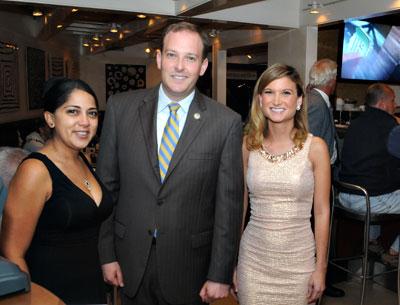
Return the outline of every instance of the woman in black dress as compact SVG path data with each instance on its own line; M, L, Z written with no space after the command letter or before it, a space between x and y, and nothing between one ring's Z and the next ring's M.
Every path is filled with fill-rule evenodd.
M1 241L1 248L4 256L19 265L22 270L30 273L32 281L41 285L51 291L67 303L75 304L106 303L105 286L103 280L97 250L97 243L100 224L112 213L112 199L81 152L88 144L96 133L98 122L98 104L94 91L82 80L58 79L50 84L44 95L44 117L48 125L52 130L52 136L41 150L28 156L20 165L11 183L4 213Z

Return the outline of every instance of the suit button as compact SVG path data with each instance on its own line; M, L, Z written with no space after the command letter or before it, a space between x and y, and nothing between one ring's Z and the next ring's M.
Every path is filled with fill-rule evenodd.
M158 200L157 203L158 206L160 206L164 204L164 200Z

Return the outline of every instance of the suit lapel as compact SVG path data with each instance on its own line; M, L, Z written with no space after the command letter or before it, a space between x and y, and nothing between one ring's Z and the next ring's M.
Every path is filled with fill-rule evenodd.
M166 175L164 182L165 183L180 161L189 147L192 142L196 137L198 133L207 120L207 115L206 106L202 96L201 96L197 90L196 91L194 98L189 108L184 128L174 152Z
M142 129L143 135L152 169L159 182L160 180L160 176L158 164L157 139L157 129L156 124L157 112L158 90L158 86L153 89L149 95L143 100L142 104L139 108L139 116Z

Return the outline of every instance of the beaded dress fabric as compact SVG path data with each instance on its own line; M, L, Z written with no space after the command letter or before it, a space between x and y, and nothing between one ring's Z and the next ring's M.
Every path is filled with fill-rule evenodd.
M314 189L314 179L311 162L308 157L312 135L309 134L302 148L293 149L287 153L279 156L273 156L263 150L251 151L249 155L247 175L247 183L249 191L251 215L241 240L238 268L238 288L239 304L244 305L288 305L307 304L306 296L309 278L315 267L315 243L310 221Z

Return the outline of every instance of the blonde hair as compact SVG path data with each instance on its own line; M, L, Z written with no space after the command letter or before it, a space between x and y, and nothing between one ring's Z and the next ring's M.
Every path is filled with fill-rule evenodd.
M299 146L303 144L307 137L308 132L307 123L307 111L306 102L304 95L303 83L296 69L287 65L278 63L271 66L265 71L263 73L257 81L254 89L249 121L245 128L246 142L246 146L249 151L261 149L264 138L268 133L268 121L262 111L259 101L259 96L265 87L273 81L285 77L287 77L296 84L297 97L303 97L303 101L300 110L296 111L294 118L294 127L296 130L293 139L295 145Z

